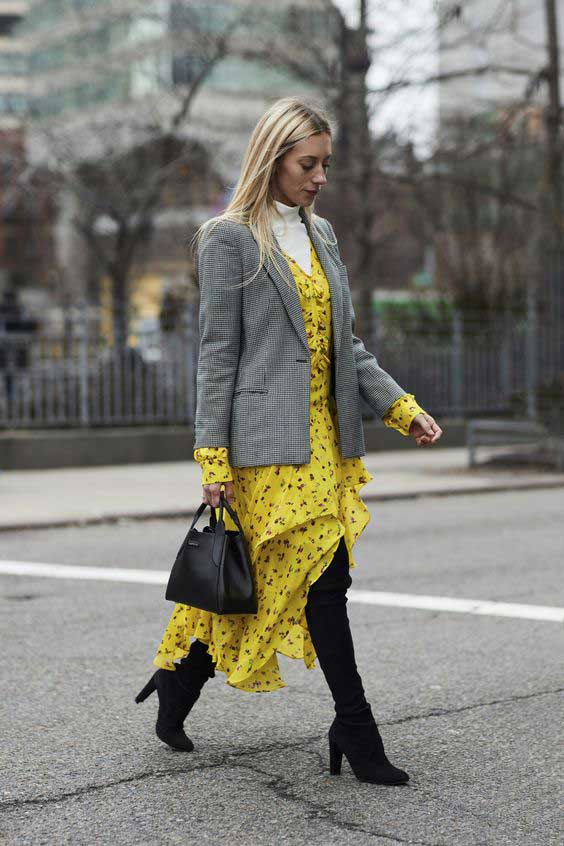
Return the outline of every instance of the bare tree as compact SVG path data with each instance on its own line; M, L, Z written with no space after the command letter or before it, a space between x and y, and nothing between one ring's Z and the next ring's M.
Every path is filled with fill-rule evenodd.
M202 27L196 9L189 4L177 3L175 9L183 15L181 32L169 31L167 47L173 67L159 68L158 63L151 67L153 95L149 92L143 99L99 109L95 116L72 121L32 122L29 128L35 149L39 149L57 181L62 196L67 197L71 227L79 238L97 273L101 270L111 282L114 344L120 349L126 345L128 336L131 274L135 264L147 249L153 235L156 216L163 203L163 194L181 169L198 173L210 168L209 156L203 148L210 145L191 118L194 102L213 71L233 51L236 34L248 22L249 10L244 7L236 10L220 32L212 32ZM67 274L80 274L80 267L66 268ZM76 281L71 277L66 284L67 295ZM131 15L143 10L133 3Z
M537 275L542 267L540 241L545 245L549 232L562 232L562 178L561 165L562 133L558 31L555 2L548 0L544 3L544 36L547 47L546 63L541 49L529 49L519 62L475 61L497 37L520 39L525 2L515 3L499 2L493 11L478 3L468 4L468 20L464 23L463 4L442 4L441 8L450 12L440 19L443 52L455 51L456 62L429 76L392 78L388 84L370 92L380 98L392 97L398 90L415 89L438 83L448 88L455 83L457 92L442 115L441 132L431 155L417 159L410 144L406 146L405 169L396 178L411 184L419 211L418 224L422 236L435 246L440 272L439 284L461 304L496 306L519 285L522 291L532 271L528 261L532 254ZM501 96L497 78L511 79L510 95ZM482 90L483 80L490 80Z

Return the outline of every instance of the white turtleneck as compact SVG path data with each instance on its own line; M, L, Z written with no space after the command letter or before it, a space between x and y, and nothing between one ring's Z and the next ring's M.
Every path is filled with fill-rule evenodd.
M311 264L310 239L306 227L299 214L300 206L290 206L275 200L274 202L279 214L273 213L273 219L272 228L282 250L288 253L307 274L311 274Z

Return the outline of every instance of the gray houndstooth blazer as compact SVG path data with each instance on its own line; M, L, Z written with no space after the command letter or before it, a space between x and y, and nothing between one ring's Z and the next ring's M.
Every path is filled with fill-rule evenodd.
M277 464L301 464L310 462L310 354L299 296L290 267L283 257L277 258L284 270L283 277L270 260L262 267L253 282L234 289L230 284L248 280L256 271L260 250L247 225L222 220L205 239L197 261L200 292L199 330L200 334L194 447L228 447L229 463L235 467ZM341 455L345 458L366 454L359 395L363 396L375 413L382 418L393 402L407 392L382 368L354 332L355 320L346 268L341 260L338 247L327 247L310 226L302 207L299 211L327 276L331 294L333 342L332 391L336 401ZM316 215L316 222L330 241L337 241L329 221Z

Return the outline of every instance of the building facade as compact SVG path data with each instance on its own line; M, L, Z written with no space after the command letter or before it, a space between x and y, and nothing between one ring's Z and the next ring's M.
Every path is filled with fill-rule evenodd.
M208 162L197 169L179 168L151 222L152 237L133 276L133 300L144 287L163 297L169 285L178 286L187 273L187 242L191 230L226 204L229 186L235 182L251 128L270 101L296 91L303 95L320 93L316 53L309 49L314 43L330 51L335 45L331 19L322 0L197 2L193 0L113 0L30 0L29 13L17 29L27 48L27 152L33 165L63 167L67 173L86 164L106 162L112 157L127 159L128 152L150 144L174 125L174 135L206 151ZM56 233L57 259L66 299L88 300L99 282L102 292L108 289L109 279L98 279L100 268L77 233L75 219L83 213L99 236L106 227L109 241L114 235L112 224L102 212L94 221L81 194L62 191ZM218 51L222 56L213 63L191 104L186 119L174 124L182 100ZM290 65L294 61L305 69L299 79ZM142 167L139 182L148 175Z
M0 130L18 128L27 110L27 90L28 84L25 40L19 32L22 22L28 12L28 3L24 0L0 0Z

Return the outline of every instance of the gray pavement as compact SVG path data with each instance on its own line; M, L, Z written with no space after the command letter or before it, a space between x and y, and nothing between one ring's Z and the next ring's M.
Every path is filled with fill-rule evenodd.
M0 529L92 523L126 517L137 518L186 516L194 513L201 501L201 469L195 461L173 462L31 471L5 471L0 474ZM564 486L564 474L542 469L534 465L501 466L485 462L472 469L467 468L468 451L464 448L417 447L413 441L413 449L368 453L363 459L374 479L361 490L364 501L384 501L431 495L435 496L522 489L530 490Z
M345 760L341 777L329 776L326 732L332 717L332 701L319 667L307 671L302 662L279 658L286 687L274 693L253 695L229 688L221 672L207 684L185 727L197 746L193 754L173 753L153 736L156 697L136 706L132 699L153 670L151 662L171 610L161 586L13 576L0 577L3 695L0 700L0 842L6 846L60 844L128 846L132 844L239 844L246 846L373 846L407 843L444 846L554 846L561 843L558 745L562 722L562 627L558 623L348 603L359 668L391 760L411 773L409 785L399 788L360 784ZM356 547L352 589L393 591L563 606L561 571L564 489L478 493L371 503L371 519ZM71 564L168 570L186 528L185 520L149 520L1 533L0 558Z

